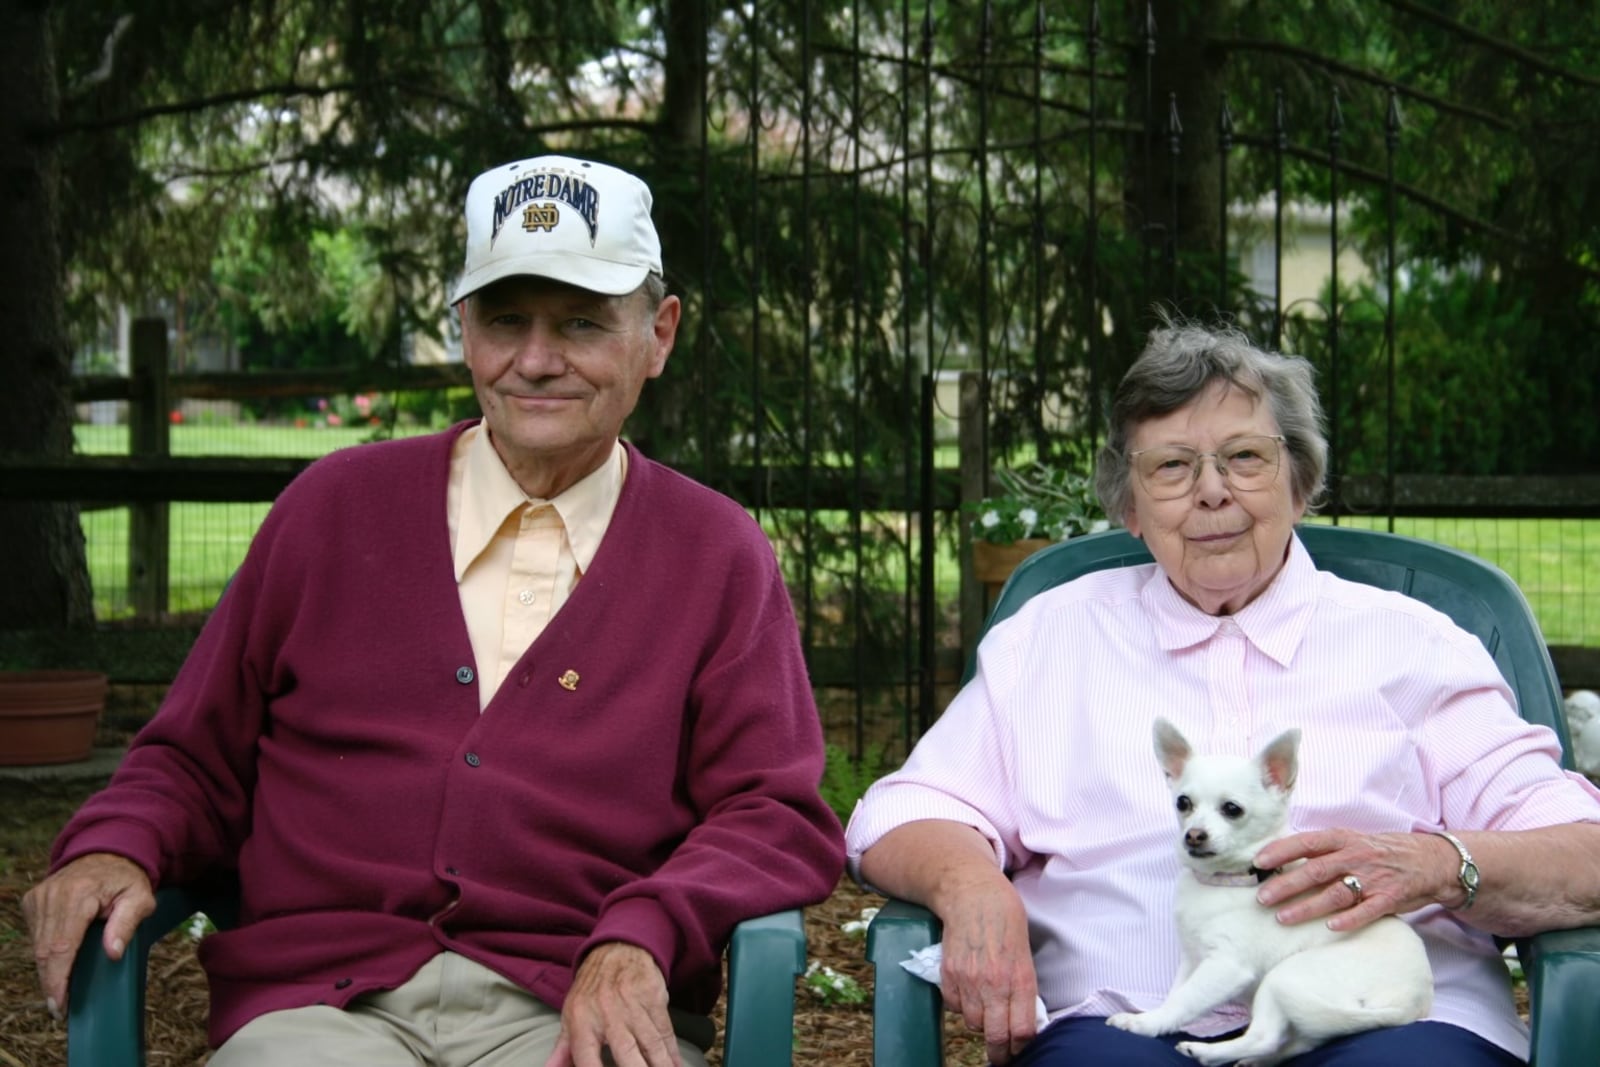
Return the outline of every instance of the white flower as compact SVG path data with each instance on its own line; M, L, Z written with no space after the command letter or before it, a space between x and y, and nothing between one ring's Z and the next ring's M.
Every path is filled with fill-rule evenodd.
M986 528L992 528L1000 524L1001 518L997 510L991 509L984 512L980 518L981 525Z
M1089 531L1091 533L1101 532L1110 529L1110 522L1103 518L1095 520L1090 524Z
M863 1003L866 998L865 992L854 978L840 973L816 960L811 960L805 973L806 984L813 994L828 1003Z
M845 934L851 936L860 936L865 934L871 921L877 914L879 909L875 907L861 908L860 919L847 921L841 925L841 931Z
M1032 532L1038 521L1038 513L1036 509L1032 507L1023 507L1019 512L1018 518L1024 525L1028 533Z

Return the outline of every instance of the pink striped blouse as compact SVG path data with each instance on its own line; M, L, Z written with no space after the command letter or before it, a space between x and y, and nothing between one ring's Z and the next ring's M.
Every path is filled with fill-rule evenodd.
M1028 909L1041 996L1054 1017L1149 1009L1163 1000L1180 962L1171 904L1177 876L1176 821L1150 742L1152 718L1165 715L1201 750L1251 755L1290 725L1303 729L1293 830L1342 827L1368 832L1456 829L1525 829L1576 821L1600 822L1600 793L1582 777L1562 772L1555 735L1518 718L1497 668L1478 640L1420 602L1320 572L1296 538L1283 571L1258 598L1233 617L1208 616L1182 599L1154 565L1097 573L1036 596L1014 616L992 628L979 648L977 672L899 770L874 784L857 807L846 834L851 870L859 876L859 856L892 827L918 819L949 819L974 826L988 837ZM1424 936L1436 977L1433 1019L1462 1026L1525 1058L1529 1041L1508 994L1505 970L1493 940L1433 905L1407 917ZM1248 1013L1241 1004L1217 1012L1190 1031L1205 1036L1240 1026Z

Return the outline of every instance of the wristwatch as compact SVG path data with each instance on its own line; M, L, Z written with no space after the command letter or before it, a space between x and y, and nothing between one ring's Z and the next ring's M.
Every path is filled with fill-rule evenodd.
M1438 830L1433 833L1446 839L1456 850L1460 856L1461 864L1458 874L1459 881L1466 894L1464 903L1458 907L1462 909L1469 908L1474 901L1480 882L1480 872L1471 854L1462 841L1448 831Z

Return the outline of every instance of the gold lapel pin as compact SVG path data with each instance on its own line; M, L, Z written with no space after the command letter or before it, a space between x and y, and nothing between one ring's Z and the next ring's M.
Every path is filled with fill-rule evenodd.
M574 670L568 668L558 679L559 684L565 689L569 691L575 691L578 685L580 678L579 674Z

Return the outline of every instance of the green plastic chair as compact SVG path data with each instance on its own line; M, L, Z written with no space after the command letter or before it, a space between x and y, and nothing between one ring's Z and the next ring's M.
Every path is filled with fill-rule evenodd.
M1308 524L1297 531L1318 566L1344 578L1405 593L1435 607L1481 639L1514 692L1524 719L1553 729L1562 745L1564 766L1571 770L1571 749L1559 684L1540 630L1521 591L1502 571L1480 559L1441 545L1382 532ZM1530 983L1533 1067L1593 1067L1600 1058L1600 926L1546 933L1517 942L1518 955ZM937 987L909 974L899 962L940 938L939 921L926 909L901 901L889 901L869 926L866 955L875 969L874 1020L874 1062L877 1067L932 1067L943 1064L940 996ZM1142 543L1121 529L1055 543L1022 562L1003 588L985 628L1012 614L1034 594L1097 570L1148 563L1152 558ZM963 682L975 669L970 661Z
M236 923L237 900L229 896L206 895L176 888L164 888L158 891L156 911L140 925L121 961L111 962L100 947L104 923L93 923L76 958L69 988L67 1067L143 1067L145 1060L144 1026L147 960L152 945L197 912L203 912L220 928ZM726 1023L723 1044L724 1063L730 1067L765 1067L792 1062L795 977L805 970L807 949L801 910L790 910L745 921L735 929L729 951Z

